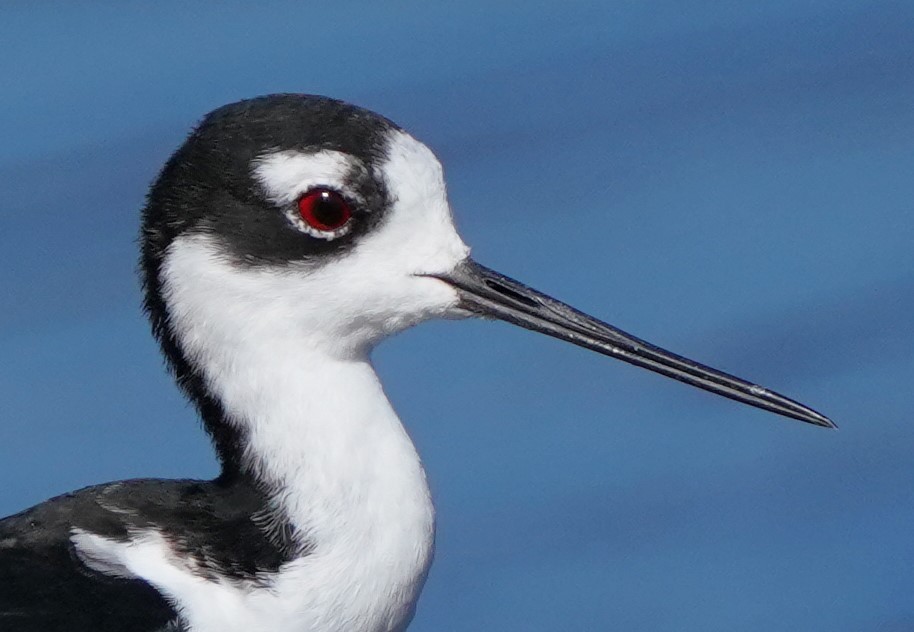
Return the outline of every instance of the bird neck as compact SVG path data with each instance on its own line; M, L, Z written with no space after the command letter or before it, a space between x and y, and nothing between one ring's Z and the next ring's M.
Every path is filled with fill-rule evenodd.
M432 533L432 511L424 471L414 447L382 389L379 379L367 358L335 358L303 345L273 345L254 344L231 360L213 383L231 424L241 428L246 439L241 457L242 467L262 484L294 527L312 544L327 545L341 540L388 538L393 531L416 529Z
M237 345L225 364L210 365L210 386L222 402L230 422L243 428L246 441L242 456L242 466L256 478L274 507L290 524L304 563L313 571L303 571L302 586L309 586L312 579L334 595L343 611L364 611L393 623L377 629L401 629L394 622L408 620L431 563L434 538L434 514L424 471L413 445L390 404L368 358L336 358L294 341L279 345L251 342ZM340 585L331 588L329 576L339 578Z

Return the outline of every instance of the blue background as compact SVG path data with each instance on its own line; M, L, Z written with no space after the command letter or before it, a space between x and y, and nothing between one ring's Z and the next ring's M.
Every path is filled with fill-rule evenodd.
M103 3L4 2L0 14L0 487L0 516L82 485L129 477L209 477L217 471L207 440L165 372L140 310L134 269L138 215L146 186L195 121L211 108L240 98L282 90L330 94L381 111L436 149L445 164L458 223L478 260L661 345L792 395L835 418L842 430L829 432L737 405L568 345L494 322L429 323L385 344L375 353L378 370L425 459L440 512L437 558L411 631L543 630L914 630L914 3L861 1L636 2L422 3L339 2L331 10L297 2L160 3L130 10Z

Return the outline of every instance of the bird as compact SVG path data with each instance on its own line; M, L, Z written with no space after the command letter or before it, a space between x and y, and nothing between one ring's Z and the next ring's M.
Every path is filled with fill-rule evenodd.
M137 479L101 484L65 494L0 520L0 630L10 632L398 632L409 626L434 555L435 513L421 460L372 367L371 351L382 340L430 318L488 317L540 332L743 403L821 427L835 427L827 417L776 392L661 349L475 262L454 226L441 164L431 150L390 119L344 101L316 95L273 94L230 103L207 114L168 160L149 189L140 224L140 265L146 314L170 372L199 415L219 457L220 473L214 480Z

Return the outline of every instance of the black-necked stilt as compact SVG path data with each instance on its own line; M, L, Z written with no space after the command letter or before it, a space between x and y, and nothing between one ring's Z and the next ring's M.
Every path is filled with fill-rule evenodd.
M785 397L650 345L472 261L452 222L441 167L430 150L387 119L346 103L318 96L274 95L228 105L210 113L168 162L151 189L143 218L141 264L151 325L178 382L196 406L215 444L223 469L217 480L132 480L96 486L58 497L0 522L0 629L6 632L154 632L376 632L402 630L409 624L432 557L435 515L418 455L385 396L368 356L379 340L429 318L493 317L539 331L742 402L820 426L831 427L829 419Z

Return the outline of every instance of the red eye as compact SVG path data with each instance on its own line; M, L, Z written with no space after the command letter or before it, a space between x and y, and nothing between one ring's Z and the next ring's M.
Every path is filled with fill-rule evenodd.
M305 193L298 201L299 212L302 219L306 224L317 231L328 232L338 230L347 224L353 215L349 205L341 195L329 189L317 188Z

